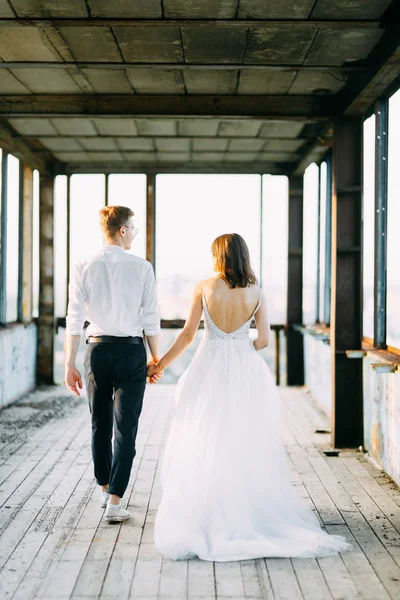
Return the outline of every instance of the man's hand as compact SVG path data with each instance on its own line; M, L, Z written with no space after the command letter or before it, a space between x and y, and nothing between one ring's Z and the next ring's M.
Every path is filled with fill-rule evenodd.
M80 373L75 366L66 366L65 371L65 383L67 388L76 396L80 396L78 388L82 389L82 379Z
M164 371L160 369L157 362L153 360L148 363L147 368L147 381L151 384L157 383L159 379L161 379L164 373Z

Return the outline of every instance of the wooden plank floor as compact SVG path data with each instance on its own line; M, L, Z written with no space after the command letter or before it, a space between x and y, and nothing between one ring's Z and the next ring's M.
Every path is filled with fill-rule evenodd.
M327 457L323 451L329 449L329 435L314 430L329 428L327 418L317 410L305 390L282 388L283 418L282 433L297 491L319 515L329 532L344 535L355 547L351 553L319 559L267 559L215 564L198 560L173 562L159 555L153 544L153 524L160 497L157 469L173 404L174 386L160 384L148 388L137 441L137 453L125 501L135 518L121 525L109 525L103 522L91 463L89 415L85 399L76 401L61 389L35 393L0 414L0 597L8 600L53 599L96 600L173 600L263 599L288 600L387 600L400 598L400 490L389 478L371 464L362 452L342 450L338 457Z

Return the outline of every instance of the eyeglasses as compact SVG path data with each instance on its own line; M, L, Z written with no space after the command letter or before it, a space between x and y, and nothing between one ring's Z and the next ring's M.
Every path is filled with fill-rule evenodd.
M139 231L139 229L138 228L126 225L123 226L128 229L132 229L132 238L135 238L137 235Z

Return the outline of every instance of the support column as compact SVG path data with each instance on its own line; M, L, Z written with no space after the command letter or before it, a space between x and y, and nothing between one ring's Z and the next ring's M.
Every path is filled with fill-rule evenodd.
M51 384L54 382L54 349L55 327L54 282L54 177L45 173L40 173L40 283L39 306L39 328L38 351L38 377L39 381Z
M362 315L361 296L361 276L362 256L361 252L362 212L362 122L360 118L338 118L334 125L333 153L332 226L331 322L330 339L332 357L332 391L331 442L334 447L356 447L363 443L362 386L362 361L346 359L346 350L361 348Z
M377 101L375 108L376 122L375 165L375 258L374 281L374 303L375 307L374 318L374 348L386 349L386 313L387 279L386 273L387 257L387 196L388 174L388 100L382 98Z
M8 154L3 152L1 168L1 182L0 201L1 205L0 222L0 242L1 246L0 257L0 325L4 325L6 322L6 300L7 260L7 216L8 194Z
M289 180L289 212L288 267L287 325L287 385L304 385L304 355L303 336L294 326L302 324L303 274L303 176L291 176Z
M25 165L20 167L23 174L21 178L22 189L21 198L20 227L22 224L22 242L20 250L21 254L22 284L19 307L19 319L23 322L30 322L32 318L33 296L33 171L31 167Z
M156 176L153 174L151 175L147 174L146 191L146 259L151 262L155 272L155 204L156 200L155 193L155 180Z

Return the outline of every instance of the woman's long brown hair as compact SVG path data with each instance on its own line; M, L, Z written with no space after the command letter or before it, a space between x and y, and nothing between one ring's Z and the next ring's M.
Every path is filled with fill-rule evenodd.
M225 234L220 236L213 241L211 250L216 262L216 268L220 274L221 278L232 288L240 287L244 288L257 283L256 276L251 268L249 252L247 244L239 234L234 233L232 234Z

